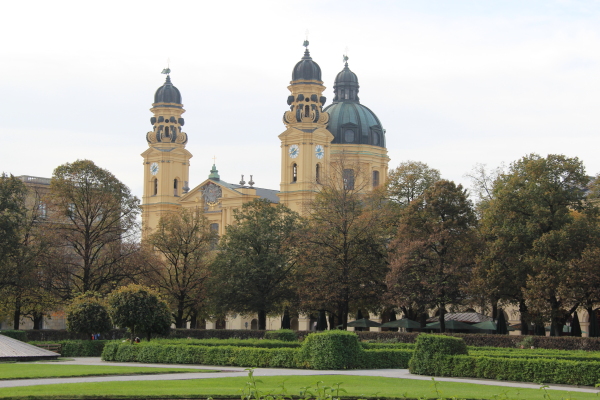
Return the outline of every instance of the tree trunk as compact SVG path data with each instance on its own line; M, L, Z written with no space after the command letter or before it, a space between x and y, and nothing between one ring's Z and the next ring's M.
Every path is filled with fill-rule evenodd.
M445 306L441 306L440 309L439 317L440 327L440 333L445 333L445 315L446 313Z
M15 302L15 306L13 320L13 329L15 330L19 330L20 325L21 309L21 302L19 297Z
M266 330L266 313L264 310L260 310L258 313L258 330Z
M190 329L198 329L197 316L197 312L193 310L190 316Z
M329 322L329 329L331 330L335 329L336 325L335 322L336 322L334 313L330 312L329 313L329 318L328 316Z
M33 328L34 330L38 330L42 329L43 319L43 314L38 315L34 316L33 321Z
M527 307L524 300L520 300L519 305L520 316L521 330L521 335L528 335L529 333L528 327L528 323L526 319L527 309Z

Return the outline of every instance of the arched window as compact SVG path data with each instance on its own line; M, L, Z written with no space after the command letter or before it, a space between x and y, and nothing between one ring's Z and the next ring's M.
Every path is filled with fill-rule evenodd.
M169 128L167 125L165 128L165 135L168 139L169 135Z
M153 195L157 195L158 193L158 179L154 179L153 184Z
M309 117L310 109L310 108L307 104L305 107L305 117Z
M297 181L297 165L295 162L292 166L292 183L296 183Z
M178 196L178 180L176 179L174 179L174 196Z
M344 189L347 190L353 190L354 188L354 173L353 169L344 169L343 172L343 177Z
M320 183L320 164L317 164L316 166L315 175L316 183Z
M372 176L372 184L374 188L379 186L379 171L373 171Z

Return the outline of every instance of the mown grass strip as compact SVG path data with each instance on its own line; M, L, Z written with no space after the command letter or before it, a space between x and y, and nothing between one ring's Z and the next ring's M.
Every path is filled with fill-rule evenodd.
M324 381L321 385L332 386L342 381L341 387L348 392L341 394L342 399L351 397L370 398L440 398L483 399L523 399L542 400L547 398L579 400L598 399L597 394L562 391L544 391L537 389L524 389L451 382L439 382L425 381L365 376L326 375L328 376L284 376L256 377L263 382L258 384L261 391L267 392L280 393L280 385L284 382L288 394L298 396L300 388L308 386L315 388L317 382ZM141 398L194 398L221 397L237 398L248 380L246 377L163 381L141 381L63 384L10 388L0 388L0 398L31 399L58 399Z
M51 364L19 363L6 363L0 365L0 380L19 379L34 379L47 378L70 377L98 376L111 375L127 375L150 374L178 373L199 372L217 372L213 370L205 370L185 368L170 368L138 367L134 366L130 367L114 366L110 365L102 366L67 365L55 363Z

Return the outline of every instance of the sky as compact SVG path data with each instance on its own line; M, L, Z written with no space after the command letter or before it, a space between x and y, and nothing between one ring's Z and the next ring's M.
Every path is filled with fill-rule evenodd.
M510 163L530 153L559 154L582 159L589 175L600 174L600 1L477 0L315 1L152 1L31 1L7 1L2 10L0 67L0 172L49 178L57 165L87 158L111 172L141 198L143 186L142 152L147 149L146 134L150 129L150 110L155 90L164 83L162 69L169 65L173 84L182 92L191 161L190 188L207 179L214 157L222 180L234 183L251 174L258 187L279 189L280 175L279 135L285 128L282 122L292 70L303 54L307 29L312 59L320 65L329 105L335 76L343 67L342 55L347 51L350 69L359 77L361 102L375 112L385 129L391 169L408 160L421 161L441 171L442 177L469 186L467 175L478 163L492 168Z

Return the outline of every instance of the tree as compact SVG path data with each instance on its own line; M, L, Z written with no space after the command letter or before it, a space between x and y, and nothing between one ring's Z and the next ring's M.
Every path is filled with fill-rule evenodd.
M136 336L146 334L149 341L151 333L164 333L170 324L170 315L167 304L160 299L159 295L150 288L134 284L130 284L114 291L108 296L109 309L109 313L114 324L128 329L130 333L130 337L132 344Z
M44 216L41 212L42 196L36 189L28 189L20 179L3 175L0 179L0 196L4 209L1 215L4 237L10 232L10 240L5 240L5 244L0 251L4 253L3 259L0 263L1 276L0 281L0 301L5 309L12 314L14 329L19 329L22 316L31 318L34 324L34 329L40 329L42 319L46 311L56 305L55 296L51 293L48 278L48 255L51 251L53 243L47 230Z
M486 239L486 250L482 260L480 273L499 299L520 305L522 333L526 335L528 321L532 318L550 320L552 324L552 335L560 334L567 317L579 306L570 293L576 290L571 284L570 265L580 258L590 242L596 240L597 208L590 202L586 202L584 189L590 181L580 160L559 155L549 155L545 158L532 154L511 164L507 172L498 176L494 184L493 195L482 215L482 232Z
M280 312L295 299L295 270L298 259L295 243L295 236L302 227L302 223L298 214L281 204L275 205L267 200L259 199L244 204L241 209L234 211L234 223L228 226L219 244L220 251L211 267L212 296L221 312L258 313L258 329L262 330L266 329L266 314L273 312Z
M345 330L350 310L361 308L375 311L381 307L381 296L385 289L383 281L387 270L386 255L387 233L390 211L383 194L378 191L371 191L370 176L362 171L360 166L349 161L345 154L341 154L331 162L328 175L317 188L318 192L306 210L308 223L299 242L302 267L298 285L301 294L302 308L307 312L325 310L330 312L330 327L342 325Z
M198 209L194 210L182 209L181 212L169 214L161 218L155 232L149 236L148 241L158 256L152 260L152 266L148 274L150 283L158 289L172 305L175 310L174 316L176 328L184 328L187 322L202 306L206 298L206 285L209 275L208 266L213 258L211 248L218 234L210 229L208 221Z
M387 187L388 195L391 200L396 203L403 209L412 201L423 194L424 191L430 187L437 181L441 179L440 172L436 169L430 168L427 164L416 161L407 161L402 163L396 168L390 170L388 174Z
M89 292L75 297L67 309L67 330L77 333L82 333L87 334L89 339L93 333L104 333L108 331L112 328L111 320L104 301L98 293Z
M390 270L386 280L391 296L402 306L420 303L440 311L440 331L445 332L445 307L449 304L459 304L465 297L465 289L475 262L478 246L476 231L476 219L472 204L462 186L446 180L440 180L409 204L402 214L397 235L391 245Z
M22 181L12 175L8 176L3 173L0 177L0 272L0 287L10 284L10 278L7 282L7 277L11 275L9 269L9 259L19 248L21 244L21 233L22 227L26 219L26 209L25 204L26 188Z
M139 200L131 194L129 189L108 171L98 167L90 160L79 160L73 163L66 163L56 168L51 181L50 192L51 205L55 214L53 226L56 235L67 248L63 253L62 268L56 271L58 289L64 298L69 298L71 293L93 291L107 293L122 282L130 281L140 273L137 265L126 264L125 260L139 249L136 243L138 231Z

